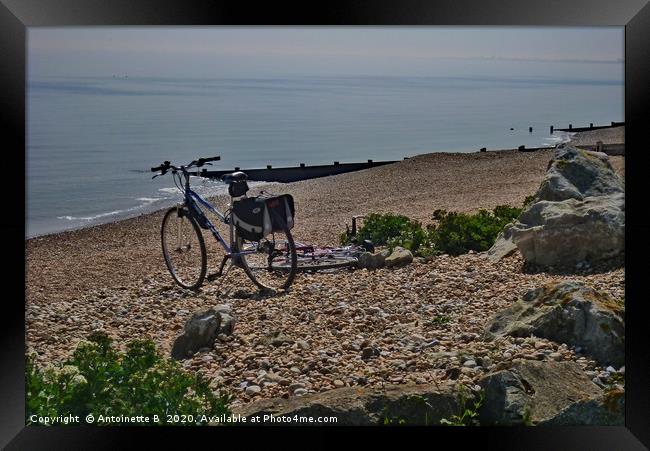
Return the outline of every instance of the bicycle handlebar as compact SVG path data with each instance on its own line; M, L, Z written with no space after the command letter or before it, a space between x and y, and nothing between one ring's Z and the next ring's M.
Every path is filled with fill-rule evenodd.
M161 165L151 168L151 172L155 172L160 171L164 174L170 169L175 170L182 170L187 169L191 167L200 167L209 162L221 160L219 155L214 157L200 158L197 160L192 161L192 162L185 166L177 167L173 165L168 161L164 161Z

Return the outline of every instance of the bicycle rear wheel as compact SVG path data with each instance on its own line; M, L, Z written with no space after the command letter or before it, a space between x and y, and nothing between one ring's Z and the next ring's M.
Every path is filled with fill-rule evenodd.
M161 230L161 237L163 254L167 267L176 283L184 288L194 290L198 289L204 281L207 269L207 255L204 240L200 228L194 219L190 217L186 206L177 206L168 210L163 219Z
M274 232L258 242L245 240L238 233L235 240L237 252L245 252L245 254L237 258L239 265L258 288L272 291L288 289L294 280L297 270L297 256L294 241L289 229L285 226L283 232Z

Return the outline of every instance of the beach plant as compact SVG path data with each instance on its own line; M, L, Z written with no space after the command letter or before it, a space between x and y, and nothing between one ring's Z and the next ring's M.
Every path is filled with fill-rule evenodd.
M435 315L430 321L431 324L441 326L446 324L450 322L451 321L451 317L444 315Z
M26 370L26 405L27 423L30 424L32 415L53 417L72 415L79 415L82 419L91 414L96 418L100 416L150 416L149 424L165 425L170 415L179 415L198 420L187 424L201 424L197 414L204 414L211 417L230 414L229 405L231 396L220 393L215 393L206 379L199 374L186 372L177 362L162 358L151 340L133 340L127 344L125 352L118 352L112 345L112 341L105 333L95 332L77 346L71 358L63 363L42 368L38 366L34 355L28 356ZM157 415L159 422L152 422L153 415Z
M458 255L466 253L471 250L477 252L486 251L493 245L498 235L507 224L518 218L523 208L501 205L489 211L483 209L474 214L470 214L440 210L435 210L431 216L438 224L431 224L423 227L421 223L402 215L373 213L366 217L362 226L355 237L349 236L345 233L341 235L341 244L345 245L355 242L359 243L365 240L369 240L374 244L379 246L386 245L391 251L398 246L407 249L417 256L424 257L439 255L443 253L451 255Z
M472 214L442 211L437 213L438 223L429 233L429 239L439 251L452 255L458 255L466 253L471 250L477 252L486 251L493 245L498 235L505 226L520 216L522 209L508 206L497 206L492 212L482 209L478 213Z
M403 247L412 251L420 247L426 238L426 233L419 222L402 215L398 215L390 213L382 214L373 213L366 216L362 225L359 229L356 236L350 237L345 234L341 235L341 245L347 245L354 241L360 243L366 240L370 240L374 245L379 246L386 245L391 249L397 246Z
M460 407L460 413L453 415L449 418L444 418L440 420L440 425L451 426L479 426L480 424L478 418L479 414L479 410L484 400L484 395L483 391L479 392L478 399L474 400L468 407L468 400L464 386L460 384L459 389L458 396Z

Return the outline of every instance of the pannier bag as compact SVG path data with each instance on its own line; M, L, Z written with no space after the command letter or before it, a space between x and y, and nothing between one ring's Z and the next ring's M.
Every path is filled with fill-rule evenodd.
M284 230L285 223L289 229L293 228L295 211L293 197L288 194L270 197L262 196L246 198L234 202L232 212L232 220L237 229L237 233L243 238L250 241L258 241L273 232L280 232Z

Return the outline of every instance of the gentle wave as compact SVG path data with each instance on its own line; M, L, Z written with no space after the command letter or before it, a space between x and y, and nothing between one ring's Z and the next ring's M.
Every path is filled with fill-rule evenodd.
M91 216L72 216L68 215L62 216L58 216L57 219L65 220L70 221L84 221L88 222L96 220L107 217L114 216L135 211L143 209L152 203L159 200L164 200L159 198L137 198L135 199L144 203L126 209L116 210L112 211L98 214Z

